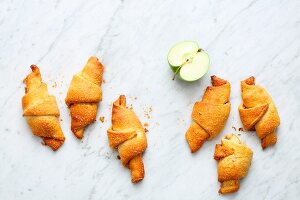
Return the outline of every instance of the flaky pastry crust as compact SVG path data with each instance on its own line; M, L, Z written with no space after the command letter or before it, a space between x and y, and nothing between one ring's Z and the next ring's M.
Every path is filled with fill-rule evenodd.
M63 133L58 119L60 114L56 101L55 97L53 95L49 95L48 91L47 86L42 80L39 68L35 65L31 65L32 72L22 81L26 84L25 90L25 94L22 99L23 114L34 135L38 136L42 138L45 144L52 148L53 151L56 151L64 142L65 138Z
M242 97L243 103L239 107L239 112L241 120L246 131L247 130L256 130L257 134L261 140L261 144L263 149L267 148L268 146L276 144L277 141L277 137L275 132L277 128L280 124L280 119L276 108L274 103L272 99L265 89L258 85L255 85L255 77L251 77L241 82Z
M112 125L107 131L109 143L110 147L118 150L119 156L121 160L122 164L130 169L131 173L132 182L136 183L140 181L144 178L144 166L142 158L142 153L146 150L147 146L147 141L146 137L145 130L135 113L134 114L133 110L126 107L126 96L122 95L114 102L112 110Z
M214 159L218 161L218 180L221 184L219 192L222 194L232 193L237 191L240 186L240 179L244 178L247 174L252 161L253 153L251 149L247 146L241 142L237 136L233 134L228 134L221 140L221 144L217 144L215 148Z
M96 57L90 57L88 61L84 67L82 71L74 75L69 88L65 101L68 106L70 110L71 120L71 129L75 136L79 139L83 138L84 131L85 127L92 123L96 120L97 111L99 102L102 100L102 93L101 86L104 67L103 66Z
M230 85L228 81L222 79L215 76L211 76L212 86L208 86L203 96L202 101L196 102L193 109L192 113L192 117L193 121L186 133L186 139L188 143L192 153L196 152L202 145L206 140L210 140L219 134L223 128L227 120L228 116L230 112L230 104L229 100L230 94Z

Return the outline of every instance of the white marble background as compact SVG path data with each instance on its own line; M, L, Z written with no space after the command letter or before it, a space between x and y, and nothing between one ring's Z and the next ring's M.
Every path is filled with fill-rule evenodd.
M300 122L299 118L300 108L300 0L256 0L252 1L214 0L207 1L191 0L182 1L170 0L158 1L100 0L74 0L70 1L54 0L27 1L23 0L0 0L0 196L0 200L21 199L37 200L45 199L188 199L300 199L300 151L299 138ZM111 104L120 94L125 94L143 123L149 122L148 142L149 146L144 156L146 175L142 183L135 185L131 183L129 170L123 167L117 158L117 154L109 148L105 130L110 126ZM40 66L44 81L48 84L50 93L56 95L61 113L61 124L66 137L65 144L56 152L42 145L40 138L33 136L22 116L21 99L24 93L23 79L30 71L29 66L34 63ZM215 74L230 81L232 85L231 101L232 105L231 113L226 126L220 135L210 142L206 143L198 153L191 155L185 140L185 133L191 121L190 116L193 103L201 98L205 87L210 84L209 76ZM64 100L72 75L81 70L90 55L99 56L106 68L104 78L106 82L103 86L103 97L97 117L97 122L87 128L83 141L77 140L70 131L70 116ZM281 125L278 131L278 144L262 152L259 140L254 133L234 131L232 126L239 128L241 124L237 109L241 101L239 81L253 75L257 78L257 83L265 87L272 96L278 108L281 118ZM218 194L219 185L216 172L216 162L213 158L215 144L227 133L240 133L243 141L254 150L253 162L248 175L241 183L241 188L236 194L224 196ZM179 80L171 81L172 73L166 62L166 55L170 47L176 42L189 39L198 41L201 47L209 53L212 63L209 73L202 80L192 83L186 83ZM99 116L105 116L105 123L99 121ZM151 115L149 120L145 114Z

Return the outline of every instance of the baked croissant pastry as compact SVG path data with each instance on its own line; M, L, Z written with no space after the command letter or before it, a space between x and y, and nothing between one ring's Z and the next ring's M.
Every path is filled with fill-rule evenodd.
M96 119L98 104L102 99L102 93L101 86L104 67L103 66L96 57L90 57L88 61L84 67L82 71L74 75L69 88L65 101L68 106L70 110L71 120L71 129L75 136L79 139L83 138L84 128L95 121Z
M237 136L233 134L226 135L221 141L221 144L216 144L214 156L214 159L218 161L218 180L221 184L219 192L222 194L232 193L238 191L240 184L240 180L247 175L249 168L251 164L253 153L249 147L244 144L242 144Z
M186 139L190 147L192 153L196 152L202 145L206 140L210 140L219 134L223 128L227 120L228 116L230 112L230 104L229 100L230 94L230 85L228 81L222 79L215 76L211 76L211 80L212 86L207 87L205 92L201 101L195 103L192 113L192 117L193 121L186 133Z
M126 108L126 96L122 95L114 102L112 110L112 125L107 131L110 148L118 149L119 156L121 161L123 165L129 168L131 172L131 178L133 183L136 183L140 181L144 178L144 167L142 157L142 153L146 150L147 146L147 141L146 137L145 130L138 118L132 109Z
M246 131L247 130L256 130L257 134L261 140L261 144L263 149L267 148L268 146L273 145L277 142L277 137L275 133L276 128L280 125L280 119L276 108L274 103L272 99L265 89L258 85L255 85L255 77L251 77L241 82L242 97L243 103L239 107L239 112L241 120Z
M38 67L34 65L31 65L32 72L22 81L26 84L25 90L25 94L22 99L23 115L26 119L34 135L38 136L42 138L45 144L52 148L53 151L56 151L64 142L65 138L60 125L58 118L60 114L56 101L55 97L53 95L49 95L46 83L41 82L42 80L40 72Z

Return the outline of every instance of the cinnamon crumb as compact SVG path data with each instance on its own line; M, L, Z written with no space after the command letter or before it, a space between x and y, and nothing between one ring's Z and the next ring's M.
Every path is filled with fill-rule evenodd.
M103 78L102 82L105 84L106 82Z
M238 136L241 136L240 132L239 134L238 132Z
M152 107L150 106L151 107L146 107L144 110L144 115L146 118L150 119L150 114L152 111Z
M129 109L132 110L133 110L133 108L132 104L130 104Z
M57 86L57 82L56 84L55 80L52 86L54 88L58 87Z
M121 159L119 155L118 154L117 159L121 160L119 159Z
M243 132L244 130L242 127L238 129L238 130Z
M236 131L236 127L233 127L233 126L231 127L235 130L233 131Z
M103 123L105 121L105 117L104 116L100 116L99 120Z
M137 100L137 97L134 97L134 100Z
M149 132L149 130L145 128L145 133Z
M146 127L150 126L149 125L149 123L145 122L144 125Z

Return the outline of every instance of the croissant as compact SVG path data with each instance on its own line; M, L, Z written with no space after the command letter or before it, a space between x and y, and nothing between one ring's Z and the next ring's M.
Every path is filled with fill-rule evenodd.
M267 148L268 146L273 145L277 142L277 137L275 133L276 128L280 125L280 119L276 108L274 103L272 99L265 89L260 86L255 85L255 77L251 77L241 82L242 97L243 103L239 107L239 112L241 120L245 129L248 130L256 130L257 134L261 140L261 144L263 149Z
M65 101L70 110L71 120L71 129L75 136L79 139L83 138L84 128L95 121L96 119L98 104L102 99L102 93L101 86L104 67L98 60L96 57L90 57L88 61L84 67L82 71L74 75L69 88Z
M215 76L211 76L212 86L207 87L202 99L202 101L195 103L192 113L192 117L193 121L186 133L186 139L188 143L192 153L196 152L202 145L206 140L210 140L220 133L224 126L227 120L228 116L230 112L230 104L229 100L230 92L230 85L228 81L222 79Z
M53 151L56 151L64 142L65 138L60 125L58 118L60 114L56 101L55 97L53 95L49 95L46 83L41 82L42 80L40 72L38 67L34 65L31 65L32 72L22 81L26 84L25 90L25 94L22 99L23 116L24 116L34 135L38 136L42 138L45 144L52 148Z
M218 180L221 184L219 192L222 194L232 193L238 191L240 184L240 180L247 175L249 168L251 164L253 153L249 147L244 144L242 144L237 136L233 134L228 134L221 140L221 144L216 144L215 148L214 159L218 161Z
M147 146L147 141L146 137L145 130L142 125L135 113L130 109L126 107L126 98L123 94L113 103L112 114L112 125L107 131L109 143L110 147L118 149L119 156L121 161L123 165L128 167L131 172L131 178L133 183L136 183L140 181L144 178L144 166L142 158L142 153L146 150Z

